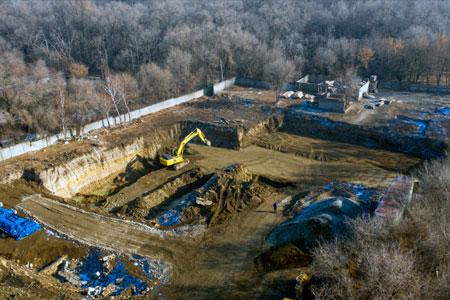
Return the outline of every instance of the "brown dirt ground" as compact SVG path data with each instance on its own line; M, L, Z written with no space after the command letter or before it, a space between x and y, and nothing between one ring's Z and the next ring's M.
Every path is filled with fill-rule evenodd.
M50 225L80 241L126 252L135 252L154 257L160 256L173 264L175 268L171 283L162 290L171 299L200 299L204 298L239 299L256 298L267 295L265 289L272 280L257 272L252 260L261 252L262 242L266 234L276 225L286 219L280 214L273 214L271 206L274 199L282 200L290 194L275 194L265 199L261 205L247 213L240 215L232 224L215 226L199 237L190 239L161 238L141 228L93 214L88 214L54 201L40 198L23 202L22 206ZM330 181L350 181L376 187L385 187L392 178L418 164L421 160L400 154L364 148L357 146L290 135L281 132L269 135L264 135L253 141L253 145L239 151L195 145L191 145L192 153L188 157L192 163L188 168L200 167L207 172L215 172L233 163L241 163L253 173L280 181L296 182L298 190L309 190ZM178 121L189 119L211 121L226 119L245 119L245 126L265 117L257 105L274 105L274 93L270 91L233 87L226 92L255 100L255 106L245 108L215 97L209 100L201 99L142 118L127 125L109 130L99 130L90 135L99 135L96 142L72 142L66 145L57 145L12 159L0 163L0 177L25 168L45 169L87 152L98 146L111 147L119 141L125 144L158 128L169 126ZM32 262L39 266L49 263L64 253L77 258L85 253L87 247L65 240L47 236L43 231L18 242L10 239L0 240L0 256L21 264ZM132 185L123 188L113 195L108 197L102 213L114 207L122 205L142 194L159 186L186 169L178 171L160 169L143 176ZM0 185L1 200L8 206L13 206L21 202L21 196L42 192L36 187L22 181ZM294 103L283 100L278 106L286 106ZM54 294L48 293L46 298L55 298ZM107 179L103 184L111 184ZM67 290L69 296L73 292Z
M163 289L170 299L187 298L200 299L214 296L220 299L247 298L265 294L264 275L256 270L252 260L260 253L264 237L275 225L286 219L281 214L273 215L271 206L274 199L280 200L288 195L274 194L273 197L267 197L261 205L247 213L240 216L231 224L213 227L202 236L193 239L161 238L140 228L91 213L84 213L54 201L36 198L19 204L52 227L80 241L126 252L132 252L166 259L174 264L175 269L170 285ZM191 161L190 169L198 166L209 172L214 172L239 161L253 173L281 181L296 182L299 188L312 188L333 180L359 182L377 187L383 187L401 171L419 162L417 159L398 154L358 147L339 143L319 141L311 139L277 133L272 140L261 139L266 147L270 147L270 141L282 145L280 152L256 146L250 146L239 151L195 145L190 146L192 154L187 156ZM132 185L125 188L122 196L115 199L122 204L129 197L128 192L138 194L150 187L159 185L180 172L165 169L161 169L150 173L137 181L136 186ZM315 157L303 157L310 154L312 147L323 153L327 160L320 161Z
M349 146L347 154L344 148L336 147L334 153L332 147L327 148L324 155L344 155L344 157L336 160L322 161L293 154L274 151L256 146L250 146L239 151L193 145L192 148L197 152L192 159L193 163L208 170L220 169L237 161L245 166L252 172L275 180L293 182L306 186L320 185L332 181L347 181L364 184L375 187L383 187L404 169L413 166L419 162L417 159L394 154L384 157L383 152L379 153L382 158L374 158L375 162L370 158L352 156L352 152L357 152ZM391 163L392 158L397 163ZM388 166L386 169L383 162Z

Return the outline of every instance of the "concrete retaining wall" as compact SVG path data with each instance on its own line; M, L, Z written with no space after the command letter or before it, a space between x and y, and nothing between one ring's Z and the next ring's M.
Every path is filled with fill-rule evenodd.
M181 96L176 98L172 98L146 107L132 111L129 116L125 114L118 117L113 117L109 118L109 123L112 127L116 124L121 124L120 119L128 121L153 113L181 104L200 97L204 96L203 90L199 90L190 94ZM29 152L36 151L57 143L57 141L64 138L63 132L32 142L26 142L5 148L0 149L0 161L21 155ZM85 125L81 130L82 135L94 130L107 127L108 121L107 119L104 119ZM232 78L214 85L214 93L219 92L228 87L234 85L236 78Z

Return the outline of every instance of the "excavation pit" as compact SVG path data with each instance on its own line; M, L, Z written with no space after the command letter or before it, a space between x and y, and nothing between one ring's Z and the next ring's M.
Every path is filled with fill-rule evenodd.
M437 153L441 144L423 139L417 153L404 154L380 149L379 145L388 140L390 149L396 148L395 139L387 139L375 131L368 133L361 124L344 124L335 116L329 116L325 123L323 116L310 117L298 114L287 105L281 107L274 105L270 90L261 92L264 99L258 101L259 91L253 90L238 98L219 96L208 99L202 99L144 118L139 122L100 133L96 143L72 143L51 147L45 151L19 158L12 164L3 164L4 178L10 178L9 185L0 186L11 205L15 205L66 238L65 243L73 240L87 248L96 247L112 251L159 259L174 266L168 285L161 287L161 292L171 298L203 298L211 295L211 286L226 282L229 289L216 292L223 298L249 298L255 295L244 291L252 291L259 283L253 259L262 253L261 243L273 228L287 220L289 214L284 214L298 195L306 195L330 182L345 182L382 190L399 174L408 174L421 163L420 152L428 148ZM180 170L163 169L158 163L158 155L176 145L188 133L198 126L212 142L212 148L192 141L184 154L191 164ZM25 169L33 170L32 182L12 181L22 177ZM10 247L8 251L13 259L22 255ZM274 200L281 204L278 213L272 212ZM306 258L298 251L299 265L304 264ZM277 269L280 265L277 260L267 269ZM348 140L355 131L361 139ZM409 141L422 137L412 134ZM233 93L240 93L240 89L233 89ZM34 239L45 239L40 234Z

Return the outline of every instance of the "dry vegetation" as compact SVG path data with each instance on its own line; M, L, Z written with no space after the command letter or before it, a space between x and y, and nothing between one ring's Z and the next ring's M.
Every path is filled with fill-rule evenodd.
M449 1L409 1L407 6L403 0L387 1L382 0L366 1L344 0L340 1L318 0L301 1L285 0L186 1L130 0L115 1L97 0L31 1L20 0L0 2L0 106L0 141L5 145L20 140L28 133L44 134L73 129L97 119L126 113L130 109L161 101L171 96L183 94L236 75L269 81L276 90L282 83L306 73L320 73L342 78L358 75L378 74L382 79L448 84L450 43L449 34Z
M450 247L450 175L450 160L437 161L426 164L417 175L420 181L419 191L415 195L403 219L398 223L386 222L379 219L368 219L351 222L354 230L352 238L322 245L315 250L312 271L316 279L312 289L317 298L348 299L450 299L450 255L448 251Z

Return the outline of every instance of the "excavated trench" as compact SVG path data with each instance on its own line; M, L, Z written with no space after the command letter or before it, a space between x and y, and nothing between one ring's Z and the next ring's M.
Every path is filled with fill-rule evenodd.
M39 183L49 193L23 201L22 208L50 228L85 244L123 253L156 256L174 265L180 264L173 279L180 291L174 298L187 297L186 290L193 296L209 295L212 291L208 286L224 283L229 290L240 290L253 285L255 276L253 258L259 270L276 270L285 268L286 257L296 256L298 266L304 266L308 257L302 248L306 242L263 253L261 243L275 227L303 209L303 204L319 194L314 189L320 190L320 197L344 197L357 201L355 194L347 191L367 185L372 189L383 189L389 181L399 174L411 172L423 159L440 157L448 147L440 138L404 127L400 120L382 127L363 126L334 121L323 116L294 110L255 105L251 108L263 111L267 117L257 120L222 120L214 123L195 120L182 121L170 126L157 127L144 136L137 136L132 142L111 144L94 144L92 149L45 168L23 170L12 176ZM211 148L198 144L187 148L185 153L191 164L180 170L170 170L160 167L158 158L161 153L177 145L180 140L195 128L200 128L212 143ZM278 200L286 214L272 214L272 202ZM203 241L196 244L185 236L195 237L201 231ZM279 235L275 229L271 245L278 241L278 236L287 236L284 231ZM330 183L338 183L335 190L323 189ZM342 199L336 198L333 205L337 206ZM185 262L195 255L196 261ZM202 228L190 231L184 228ZM191 277L193 267L197 274Z
M213 147L234 150L239 150L253 145L322 162L338 161L342 158L338 155L327 153L321 145L320 151L316 151L312 145L309 149L299 149L295 140L286 144L277 140L281 135L304 136L360 145L371 148L386 148L425 158L441 156L446 151L446 144L438 139L415 135L408 132L392 133L395 129L365 127L331 120L321 116L298 111L277 109L271 111L271 116L247 126L241 124L215 123L191 120L180 122L172 126L156 130L147 136L138 138L128 145L120 144L112 148L95 147L91 153L79 156L61 165L50 168L33 175L34 181L38 181L53 195L64 198L66 202L100 213L111 214L117 217L140 221L150 224L157 224L157 214L170 208L171 203L187 193L195 191L218 173L198 168L173 173L162 171L158 161L159 154L176 145L181 138L196 128L200 128L211 142ZM399 170L397 166L392 166L392 170ZM375 162L378 167L384 164Z
M281 196L303 192L308 185L320 186L335 179L344 180L356 179L361 173L376 185L381 185L400 172L406 172L423 158L430 158L442 155L447 146L438 139L411 134L407 132L394 135L391 128L371 128L333 121L323 117L287 110L278 109L269 116L248 126L226 122L216 123L197 121L184 121L168 127L157 129L147 136L136 138L132 143L106 147L97 146L89 153L78 156L60 165L35 172L28 172L28 179L40 183L59 201L74 207L100 215L107 220L124 221L127 226L142 224L143 228L167 231L184 226L199 225L209 229L227 225L247 214L261 214L265 220L257 228L259 236L250 238L250 233L246 237L251 245L242 245L261 250L260 240L267 232L283 219L277 216L266 216L271 210L272 199L281 200ZM159 166L158 155L177 145L178 141L195 128L200 128L211 142L214 148L194 146L185 151L191 162L189 166L181 170L168 170ZM272 256L259 263L266 269L277 269L278 261L271 262ZM384 148L406 153L411 156L373 151L367 148ZM250 262L261 252L241 255ZM368 157L373 154L380 154L380 159ZM137 243L136 249L149 250ZM342 143L330 143L322 140L338 141ZM210 261L207 252L204 262ZM261 206L265 206L265 210L258 211ZM60 211L70 208L61 206ZM249 220L250 225L258 222Z

